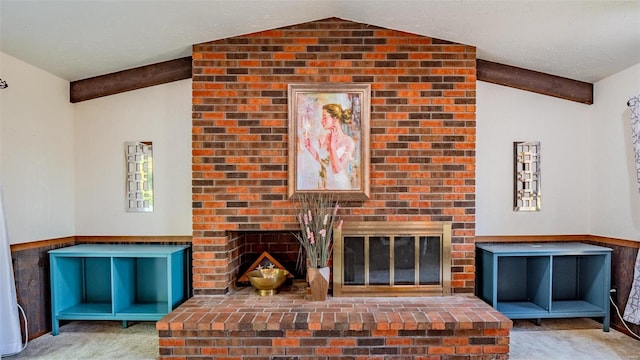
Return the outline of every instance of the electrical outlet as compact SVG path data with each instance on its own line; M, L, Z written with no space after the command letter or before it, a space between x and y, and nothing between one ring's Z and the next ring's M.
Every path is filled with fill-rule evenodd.
M610 296L614 304L618 305L617 292L617 287L616 289L615 287L610 289Z

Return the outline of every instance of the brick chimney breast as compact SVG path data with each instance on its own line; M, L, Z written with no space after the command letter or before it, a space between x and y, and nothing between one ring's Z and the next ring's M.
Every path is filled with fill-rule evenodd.
M444 221L452 223L451 253L452 293L473 293L475 244L476 52L474 47L336 18L330 18L297 25L193 45L192 142L193 281L194 294L225 294L232 288L242 265L240 260L244 246L242 232L284 232L297 229L295 204L287 197L288 128L287 85L293 83L371 83L370 156L370 200L344 202L339 214L346 221Z

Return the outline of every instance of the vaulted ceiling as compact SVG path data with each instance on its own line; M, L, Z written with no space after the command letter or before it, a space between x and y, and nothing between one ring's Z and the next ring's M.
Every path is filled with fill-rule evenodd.
M478 58L588 82L594 82L640 62L640 1L594 0L589 1L461 0L450 1L426 0L140 0L133 1L21 0L0 0L0 50L19 59L70 81L77 80L190 55L192 44L215 40L330 17L334 17L476 46Z

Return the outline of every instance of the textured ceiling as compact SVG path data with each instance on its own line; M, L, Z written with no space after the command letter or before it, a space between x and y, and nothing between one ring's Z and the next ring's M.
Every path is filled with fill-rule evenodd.
M456 0L452 1L404 0L128 0L63 1L59 0L0 0L0 50L19 59L70 81L77 80L190 55L192 44L332 17L413 33L476 46L479 58L589 82L594 82L640 62L640 0L630 1L603 0L593 1L524 1Z

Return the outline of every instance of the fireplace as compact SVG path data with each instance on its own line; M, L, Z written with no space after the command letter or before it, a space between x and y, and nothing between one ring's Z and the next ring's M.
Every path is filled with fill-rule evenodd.
M332 261L333 289L333 296L404 296L449 295L451 278L450 260L451 242L451 224L438 222L345 222L343 226L334 232L334 256ZM254 231L252 232L229 232L229 243L233 245L232 253L237 256L230 262L239 264L237 274L243 274L263 258L265 252L283 268L290 271L297 279L305 279L304 269L300 265L300 245L292 231ZM240 276L238 286L246 286L248 280Z
M450 295L450 271L451 223L410 222L354 222L345 224L342 228L335 232L334 263L333 271L334 277L334 296L405 296Z
M238 249L231 253L238 256L231 260L232 265L237 263L237 271L232 272L239 276L234 280L238 286L247 286L248 280L240 276L249 270L256 261L260 261L260 265L265 266L269 263L274 263L262 255L266 252L273 259L296 278L303 279L305 275L298 264L300 244L294 235L292 231L250 231L246 232L230 232L229 235L230 242Z
M475 233L476 51L475 47L335 18L331 18L193 45L192 112L193 289L194 296L158 323L161 358L209 357L214 358L295 358L301 360L324 358L450 358L454 357L508 359L510 320L471 294L475 287ZM265 298L246 293L250 288L232 291L248 246L261 233L297 231L295 204L287 197L288 159L287 85L299 83L370 83L370 199L344 202L339 212L345 222L404 222L450 223L450 296L413 297L331 297L325 302L313 302L291 292Z
M452 294L473 293L475 285L475 100L476 60L474 47L335 18L330 18L281 28L193 45L192 148L193 268L193 291L195 295L221 295L231 292L242 269L242 251L248 238L274 232L286 233L297 230L296 205L287 195L288 163L288 85L299 83L371 83L370 140L370 199L341 203L340 215L344 221L391 222L410 221L451 223L450 289Z

